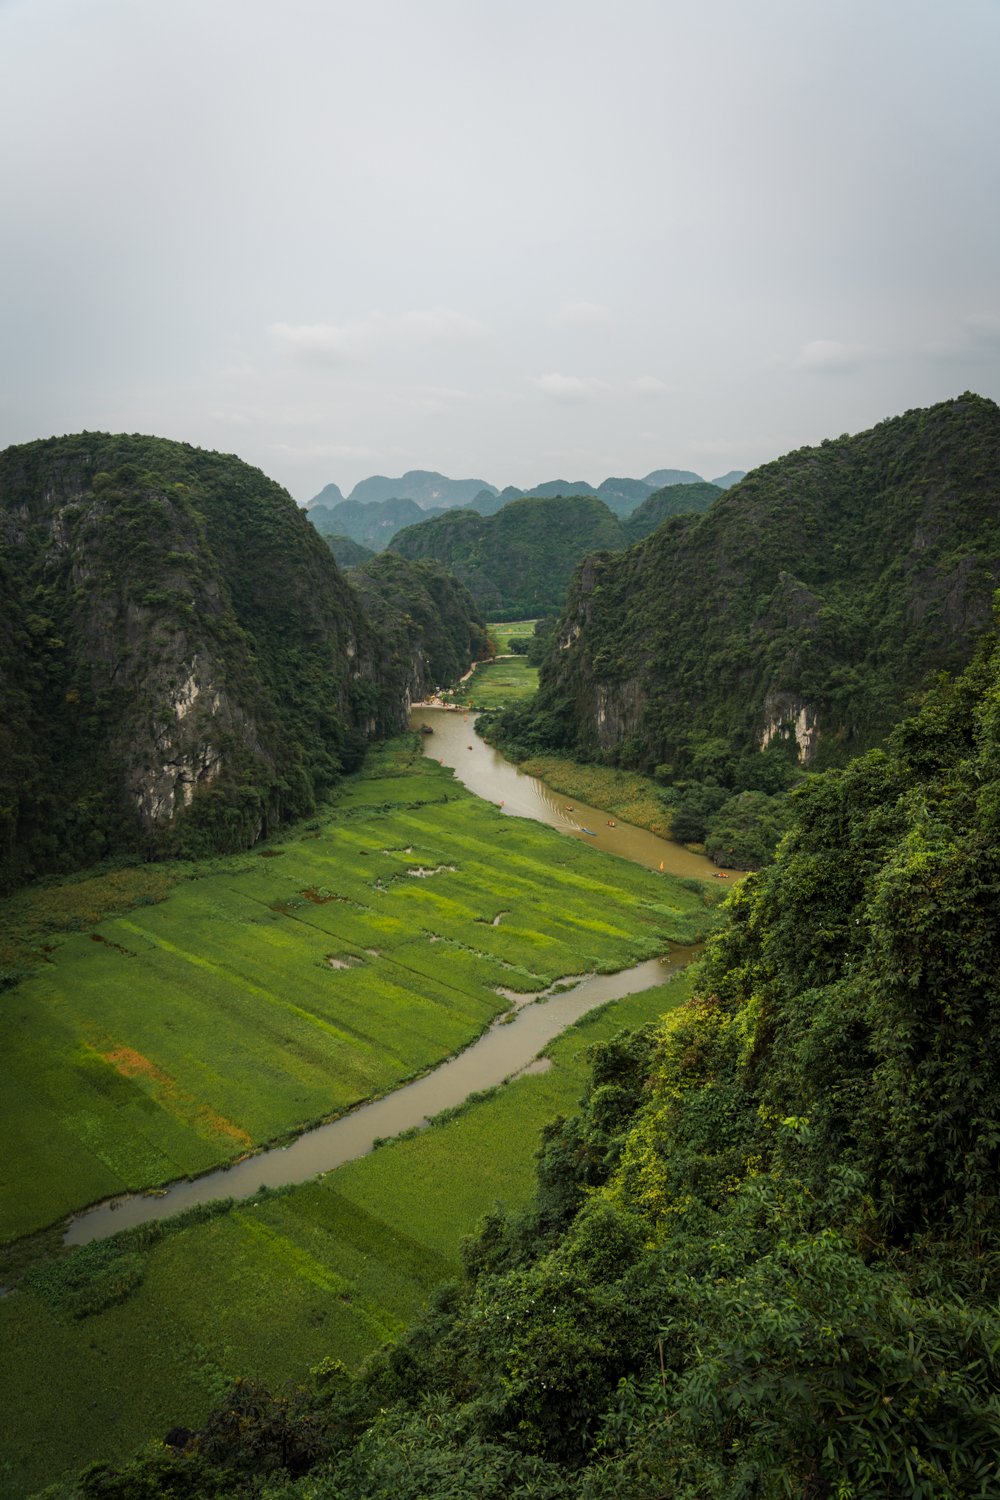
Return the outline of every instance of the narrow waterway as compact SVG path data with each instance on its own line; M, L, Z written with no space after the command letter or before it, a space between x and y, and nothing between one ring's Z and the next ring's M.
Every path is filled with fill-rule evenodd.
M460 781L477 795L502 806L504 813L530 818L646 868L680 876L719 878L719 869L705 856L693 853L680 844L610 818L608 813L555 791L540 780L523 772L473 731L475 714L437 708L416 707L411 714L411 728L428 727L433 733L421 735L425 753L454 769ZM739 877L728 871L727 879Z
M507 1011L470 1047L418 1079L331 1122L308 1131L286 1147L272 1149L190 1181L180 1181L161 1194L127 1196L97 1206L73 1219L65 1237L66 1244L78 1245L106 1237L128 1227L177 1214L202 1203L225 1198L247 1199L264 1187L277 1187L304 1182L369 1152L377 1141L426 1124L429 1117L464 1101L471 1094L536 1067L540 1051L570 1025L601 1004L661 984L693 960L698 948L676 946L668 957L649 960L613 974L592 976L548 996L512 995L518 1008L512 1020Z
M370 1152L375 1142L427 1124L428 1118L516 1075L541 1066L539 1054L559 1033L599 1005L660 984L687 965L699 950L674 946L670 954L613 974L584 977L574 984L566 981L539 996L508 994L518 1010L505 1013L470 1047L414 1081L331 1122L308 1130L287 1146L273 1148L197 1178L178 1182L162 1192L124 1196L99 1205L71 1219L64 1242L78 1245L221 1198L247 1199L265 1187L279 1187L304 1182ZM425 752L451 768L472 792L503 807L505 813L532 818L649 869L708 879L719 874L712 862L652 833L609 819L605 812L570 800L520 770L473 732L472 717L441 709L415 709L411 726L427 725L434 733L422 735Z

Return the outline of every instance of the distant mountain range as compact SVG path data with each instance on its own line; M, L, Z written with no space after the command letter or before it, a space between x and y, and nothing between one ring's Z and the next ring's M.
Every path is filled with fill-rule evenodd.
M306 504L311 522L322 535L344 537L374 551L382 551L401 529L458 508L490 517L512 501L524 498L553 498L588 495L598 496L619 519L632 515L650 496L666 487L705 484L701 477L690 471L659 468L641 479L609 477L596 487L585 480L553 479L523 490L511 485L501 490L479 479L454 480L434 471L411 470L396 479L374 475L358 483L346 499L337 484L329 483ZM743 471L734 471L708 482L718 489L728 489L743 477Z

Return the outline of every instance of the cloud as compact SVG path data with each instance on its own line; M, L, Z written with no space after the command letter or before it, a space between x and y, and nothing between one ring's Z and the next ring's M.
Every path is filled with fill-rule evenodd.
M451 308L436 307L428 309L414 309L395 314L375 311L363 318L340 324L321 322L309 324L271 323L267 331L292 358L302 363L336 368L358 363L377 348L404 344L420 346L457 346L479 341L489 333L481 322Z
M268 445L271 450L295 461L307 461L319 458L372 458L376 456L376 450L370 447L320 442L298 445L276 442Z
M925 352L933 358L948 360L966 358L970 356L992 356L1000 353L1000 315L989 313L967 315L960 320L957 329L951 336L927 346Z
M677 388L651 375L642 375L634 378L628 382L629 389L639 395L652 397L662 395L674 394Z
M470 402L474 399L470 392L455 388L427 385L414 388L412 400L414 406L429 413L440 414L451 412L457 406Z
M611 325L614 320L610 311L605 305L584 300L563 305L557 314L557 321L579 327L606 327Z
M303 363L327 366L340 366L355 363L360 356L357 344L357 325L336 325L325 323L294 325L283 322L270 324L267 331L292 357Z
M834 374L847 373L857 370L870 360L870 353L864 346L842 343L837 341L820 339L809 342L803 346L794 362L795 367L807 373L820 374Z
M545 395L553 399L565 402L575 402L592 400L607 389L607 383L594 377L568 376L555 372L542 375L527 377L530 383Z
M482 323L453 309L440 307L427 310L415 310L406 312L395 317L378 314L373 315L372 326L379 329L391 337L398 333L420 342L443 344L458 344L477 341L485 336L488 331Z

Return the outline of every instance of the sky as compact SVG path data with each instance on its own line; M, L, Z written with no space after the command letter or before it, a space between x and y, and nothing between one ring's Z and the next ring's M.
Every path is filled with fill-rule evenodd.
M1000 397L1000 0L443 0L0 0L0 446L83 429L150 433L240 455L305 501L331 480L346 492L364 476L424 468L504 486L691 469L710 478L968 390Z

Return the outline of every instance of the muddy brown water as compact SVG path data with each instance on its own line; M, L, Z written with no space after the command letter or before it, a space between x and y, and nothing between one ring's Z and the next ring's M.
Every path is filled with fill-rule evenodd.
M675 875L717 879L720 871L707 857L693 853L678 843L614 819L611 827L609 814L556 791L537 778L527 775L472 730L476 715L437 708L414 708L410 726L418 730L425 724L433 733L421 735L424 752L454 770L459 780L472 792L501 806L505 814L528 817L644 867ZM739 878L730 872L728 879Z
M64 1242L76 1246L219 1199L246 1200L265 1187L274 1188L304 1182L368 1153L376 1142L425 1125L431 1116L463 1102L471 1094L548 1065L539 1052L566 1028L598 1006L664 982L690 962L700 948L674 945L668 956L649 960L617 973L564 981L539 996L503 992L517 1009L498 1018L474 1044L421 1077L326 1124L308 1130L287 1146L272 1148L192 1180L179 1181L161 1192L116 1197L71 1219ZM437 709L416 709L411 723L431 725L434 734L422 736L425 752L453 768L464 785L512 815L527 816L647 868L679 875L710 877L717 873L711 862L670 841L622 823L609 828L607 813L571 800L522 772L473 732L471 716Z

